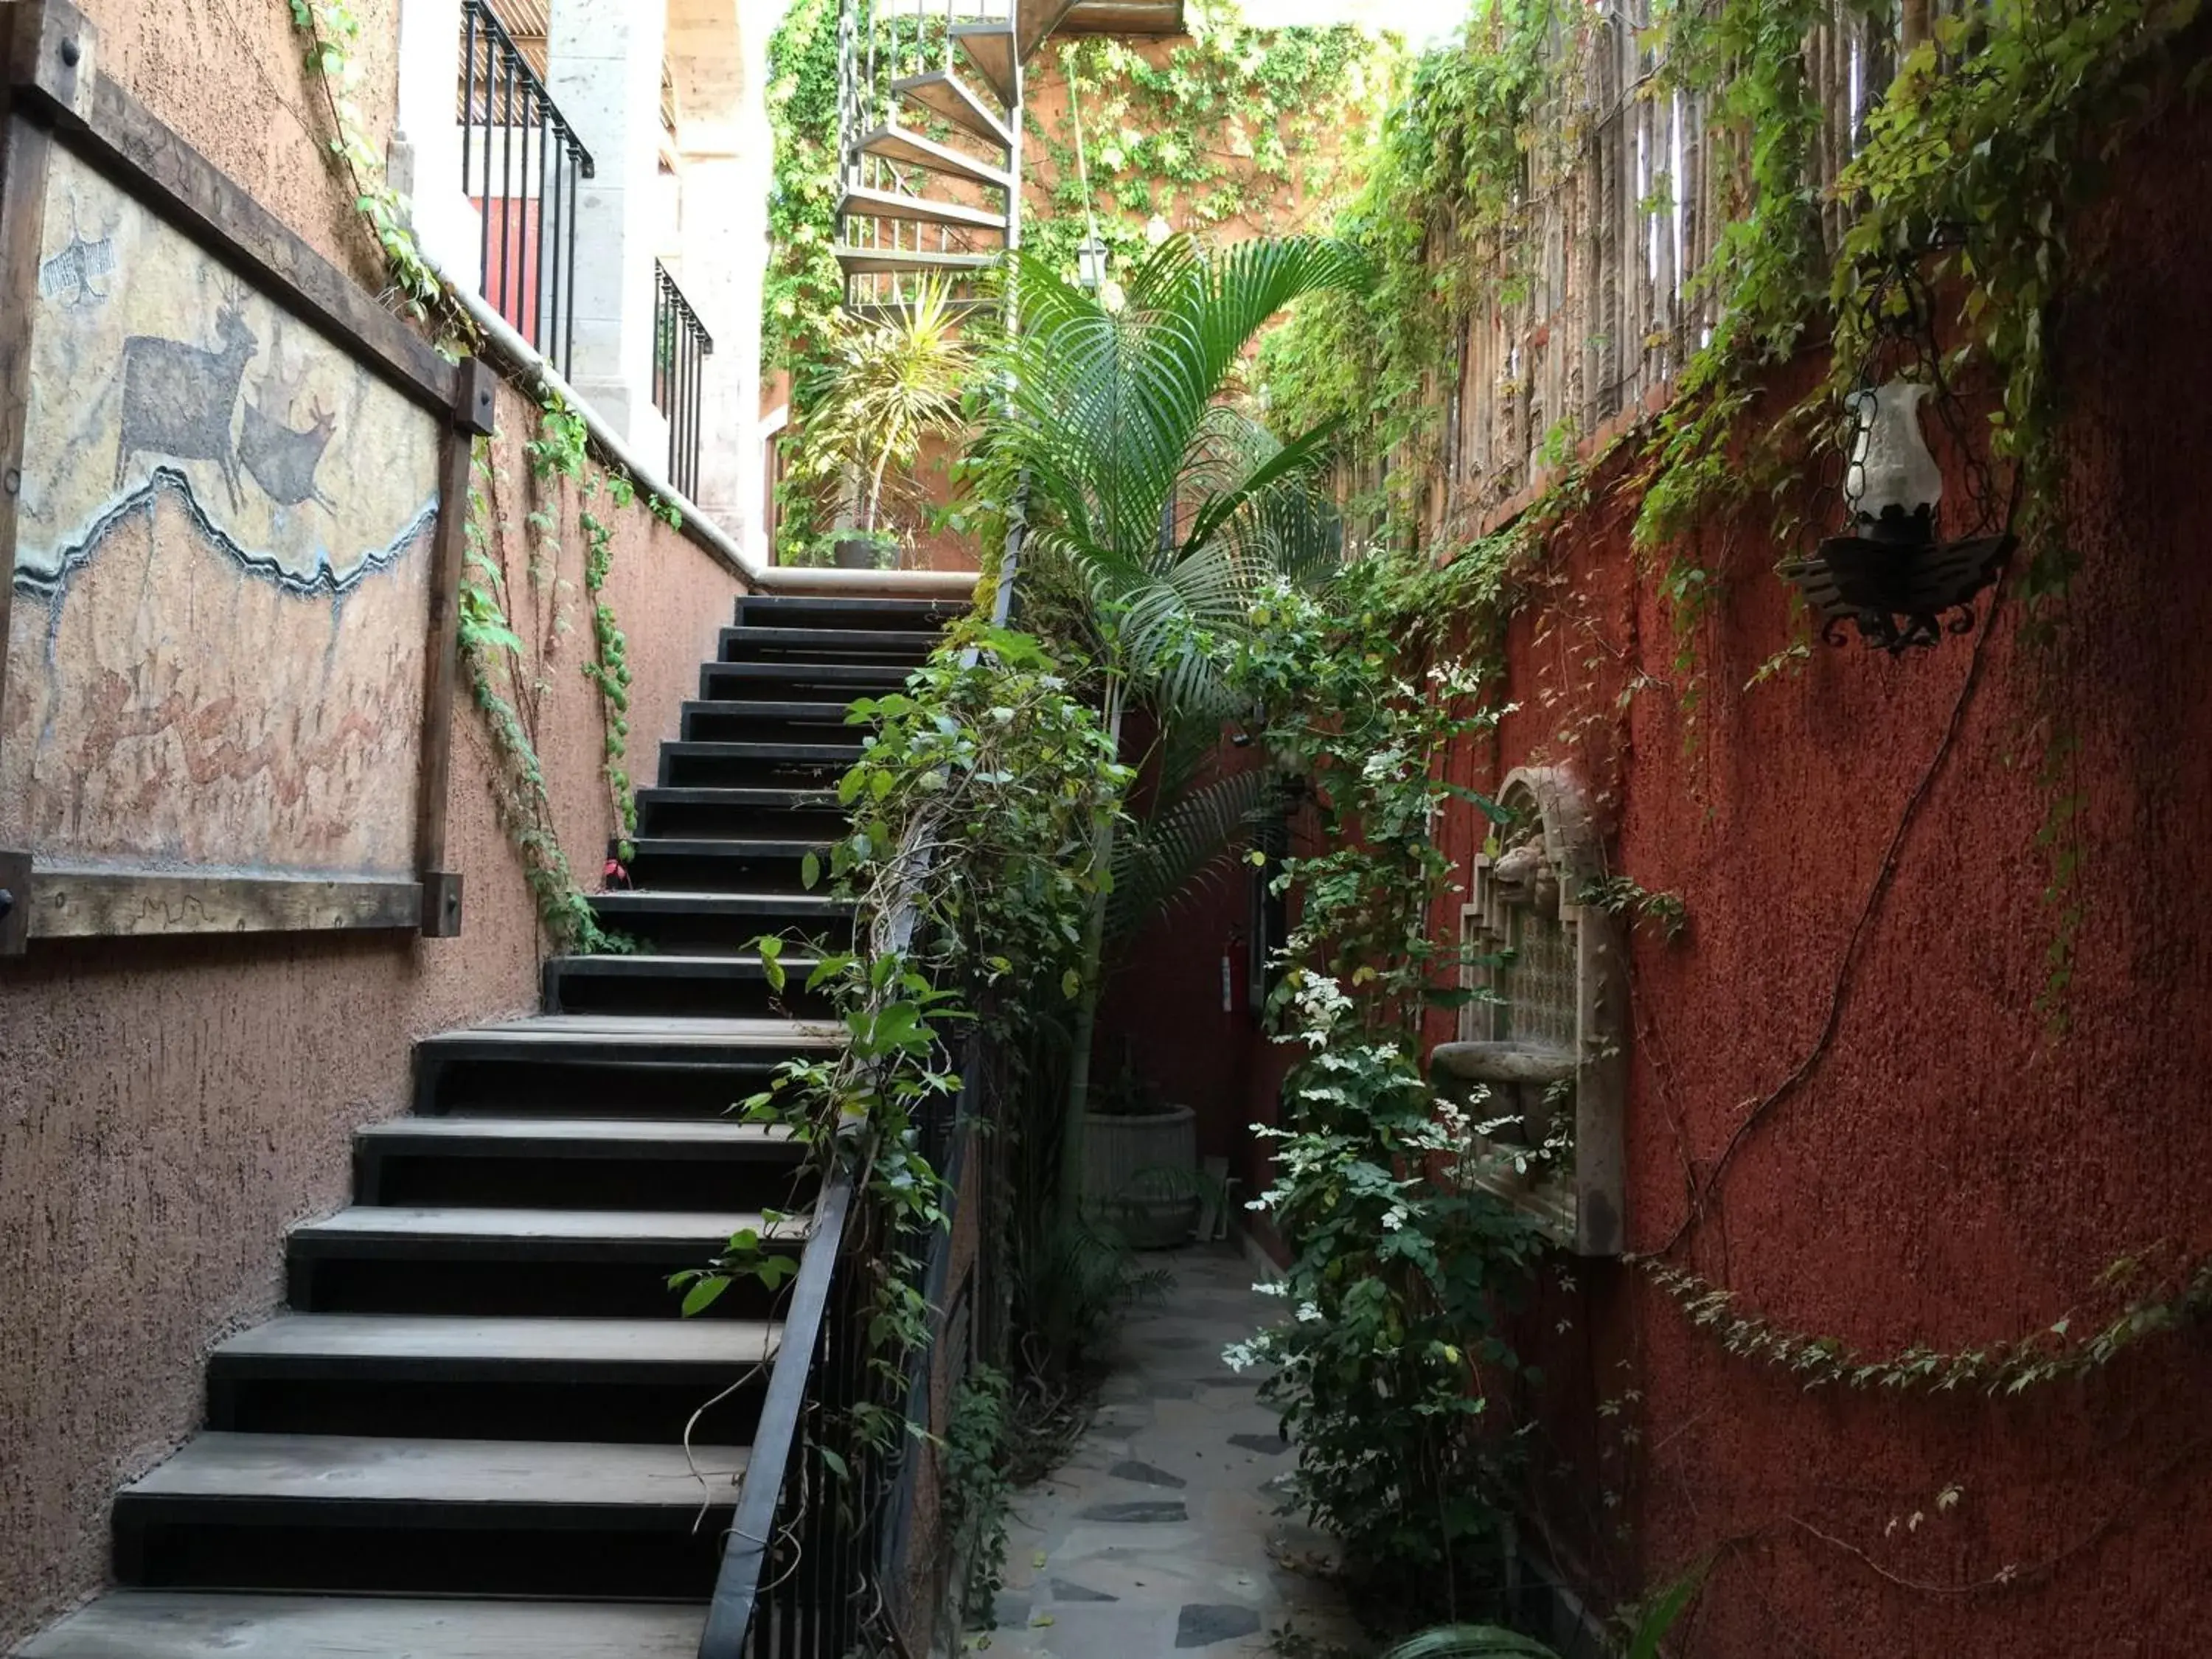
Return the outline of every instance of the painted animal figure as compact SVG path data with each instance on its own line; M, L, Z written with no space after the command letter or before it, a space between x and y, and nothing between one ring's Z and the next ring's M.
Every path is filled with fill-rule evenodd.
M115 483L120 489L132 457L142 453L174 459L212 460L222 473L234 509L243 505L244 496L232 436L233 417L245 368L258 347L258 338L246 323L240 292L228 290L216 319L217 349L210 349L159 337L131 336L123 344L123 392Z
M265 399L246 404L239 442L239 458L247 472L271 500L283 506L295 506L311 501L331 509L331 504L320 492L315 483L315 471L335 430L335 415L325 410L318 399L311 407L309 426L295 430L274 412Z

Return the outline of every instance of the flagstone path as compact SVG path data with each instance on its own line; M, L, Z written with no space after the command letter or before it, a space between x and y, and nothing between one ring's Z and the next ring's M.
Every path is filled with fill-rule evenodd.
M1256 1403L1256 1374L1231 1372L1221 1352L1280 1316L1280 1301L1253 1291L1254 1269L1230 1247L1194 1248L1164 1259L1176 1278L1173 1289L1134 1310L1121 1333L1119 1358L1094 1419L1066 1465L1048 1480L1014 1496L1005 1585L988 1644L993 1659L1249 1659L1284 1650L1286 1631L1297 1652L1360 1643L1333 1584L1310 1570L1330 1553L1327 1538L1279 1511L1294 1460L1272 1412Z

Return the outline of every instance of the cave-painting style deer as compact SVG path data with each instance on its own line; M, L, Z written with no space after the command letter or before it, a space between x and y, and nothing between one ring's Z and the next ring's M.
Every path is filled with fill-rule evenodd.
M244 496L231 431L243 372L258 344L243 314L244 290L233 284L225 284L216 320L217 349L210 349L158 337L131 336L123 343L123 393L115 483L120 489L133 455L143 453L174 459L211 459L221 471L234 508L243 507Z
M312 399L306 428L292 426L308 369L305 359L288 361L280 329L271 341L269 366L245 407L237 453L246 472L274 502L287 507L313 501L332 512L336 510L316 486L315 471L336 430L336 415L325 410L319 396Z

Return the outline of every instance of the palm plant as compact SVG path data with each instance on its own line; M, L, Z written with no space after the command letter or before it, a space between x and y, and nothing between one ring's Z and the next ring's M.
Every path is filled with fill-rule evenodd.
M1221 400L1243 356L1265 323L1304 294L1352 282L1358 258L1339 244L1307 238L1252 240L1214 257L1182 236L1153 250L1110 308L1034 257L1017 254L1008 270L1020 331L1002 348L1003 400L985 449L1002 480L1024 481L1029 560L1059 561L1076 579L1102 678L1104 720L1118 743L1130 701L1144 702L1164 723L1195 722L1210 738L1233 710L1210 647L1215 637L1244 628L1256 586L1269 575L1304 576L1334 567L1340 544L1334 514L1312 489L1334 423L1282 442ZM1103 895L1089 921L1061 1133L1060 1210L1072 1217L1080 1200L1083 1112L1109 907ZM1189 859L1195 830L1224 818L1219 799L1179 819L1154 817L1170 850L1150 862L1153 877ZM1094 852L1103 865L1115 854L1110 824ZM1222 784L1224 799L1249 783Z
M943 283L928 281L878 321L838 313L830 353L812 386L797 472L835 495L837 512L870 534L880 531L885 508L919 491L909 474L927 438L958 430L963 398L976 362Z

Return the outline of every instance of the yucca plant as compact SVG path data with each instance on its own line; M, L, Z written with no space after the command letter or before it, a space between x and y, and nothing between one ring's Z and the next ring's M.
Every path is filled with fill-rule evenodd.
M997 362L1003 393L984 450L1001 481L1024 482L1029 557L1063 562L1088 600L1084 617L1102 674L1104 718L1117 740L1131 700L1147 704L1165 726L1194 720L1209 733L1234 709L1216 671L1212 641L1246 626L1252 599L1264 578L1333 568L1341 544L1334 513L1313 487L1334 424L1280 441L1223 400L1240 362L1264 325L1302 295L1354 281L1358 258L1339 244L1308 238L1253 240L1214 255L1180 236L1152 251L1109 307L1035 257L1016 254L1007 271L1018 328ZM1060 1207L1072 1216L1082 1194L1080 1132L1109 905L1102 895L1088 927L1061 1136ZM1102 865L1113 858L1110 825L1096 852Z
M826 361L813 382L797 471L817 488L835 495L837 512L866 532L879 531L886 507L919 492L910 473L927 437L957 433L963 426L963 401L975 368L975 354L960 332L960 320L942 283L923 282L913 296L893 306L877 320L838 313Z

